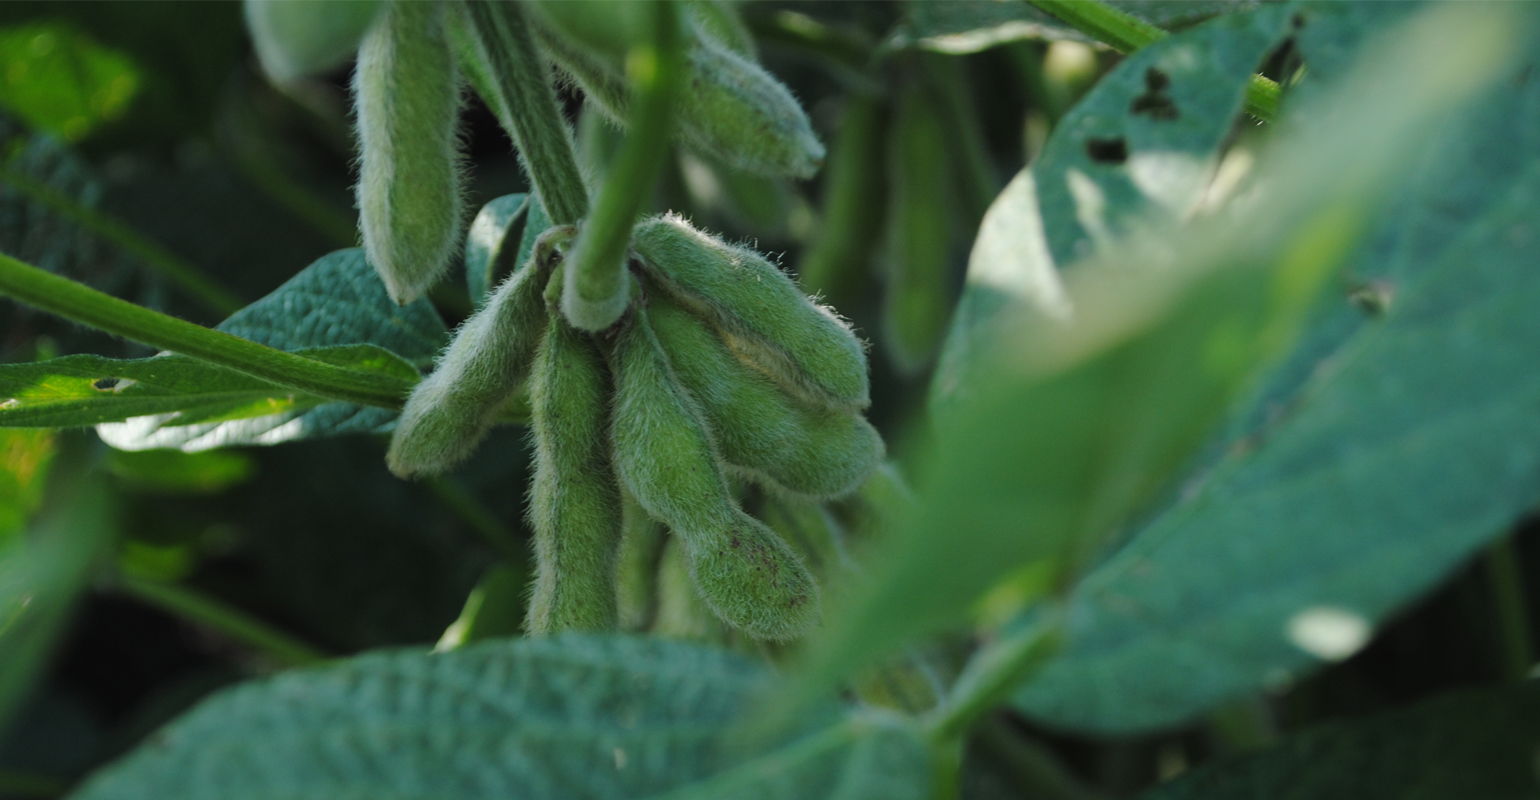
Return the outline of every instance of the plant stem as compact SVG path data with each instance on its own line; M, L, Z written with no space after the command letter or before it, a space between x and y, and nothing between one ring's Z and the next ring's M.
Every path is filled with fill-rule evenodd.
M121 573L118 586L125 594L192 623L213 629L235 640L259 650L288 665L301 666L325 660L327 656L315 648L239 610L187 587L154 581Z
M197 267L185 261L108 214L84 205L58 190L8 167L0 166L0 179L31 200L110 242L139 259L148 268L166 278L211 310L228 316L245 305L238 297L208 277Z
M1488 548L1484 559L1497 611L1504 678L1511 682L1521 682L1527 679L1534 662L1522 575L1519 569L1511 538L1503 537Z
M1168 32L1138 18L1096 0L1027 0L1034 6L1076 29L1109 46L1120 53L1127 54L1168 36ZM1246 112L1257 118L1270 123L1276 118L1281 88L1278 83L1260 75L1253 75L1247 88Z
M342 401L399 410L412 384L392 376L364 373L305 358L138 306L4 255L0 253L0 293L87 326L165 350L177 352L300 391Z
M1005 698L1014 688L1047 660L1060 646L1062 638L1062 610L1056 606L1045 610L1041 619L1027 627L996 640L975 654L955 683L948 698L929 716L927 726L932 739L938 741L960 741L969 726L978 718Z
M566 262L569 266L562 296L562 311L569 321L578 328L593 331L606 329L622 315L629 301L629 288L624 263L633 225L645 199L650 195L669 149L669 137L684 67L683 37L674 0L653 0L653 41L633 46L627 58L627 71L637 100L632 107L626 137L608 170L591 214L583 224Z
M933 765L931 794L932 800L958 800L961 796L961 778L963 751L963 742L959 739L955 740L933 741L930 745Z
M574 225L588 213L588 192L578 165L571 134L557 106L547 67L532 40L525 13L519 3L470 1L459 3L469 38L467 56L477 61L465 71L482 79L475 81L478 91L492 93L484 98L514 142L537 193L554 225Z
M427 486L439 500L463 521L469 525L510 564L521 565L527 561L527 553L512 531L502 524L492 512L458 482L450 478L439 476L429 478L426 482Z

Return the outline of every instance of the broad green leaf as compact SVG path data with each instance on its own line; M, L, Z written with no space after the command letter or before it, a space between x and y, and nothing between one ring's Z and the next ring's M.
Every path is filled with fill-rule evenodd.
M908 725L866 712L822 713L808 718L807 732L747 761L738 755L729 732L744 705L768 680L767 670L727 653L656 639L570 635L556 638L487 642L440 654L402 651L367 655L323 668L291 672L216 694L138 750L100 772L73 796L78 800L226 798L230 800L368 798L375 800L468 800L472 798L578 800L636 800L650 797L911 799L927 797L927 757Z
M1021 172L996 201L983 222L971 255L966 286L960 299L932 389L932 405L941 409L969 385L979 350L997 336L993 321L1023 308L1062 312L1056 269L1095 255L1097 248L1127 233L1133 225L1166 224L1190 217L1210 185L1221 147L1242 109L1246 88L1255 69L1289 32L1290 5L1279 5L1220 18L1153 44L1129 56L1065 116L1033 166Z
M521 236L528 220L531 205L528 194L514 193L497 198L484 205L470 226L466 239L464 259L467 286L473 305L479 309L500 278L519 265L512 260L517 254L512 249L504 255L504 248L512 237Z
M975 53L1006 43L1023 40L1056 40L1091 41L1087 36L1034 7L1024 0L910 0L905 6L905 20L894 38L894 44L953 54ZM1256 7L1256 0L1115 0L1107 4L1160 27L1181 27L1213 16Z
M359 248L350 248L325 255L276 290L226 319L217 329L279 349L303 352L312 358L337 359L353 368L380 370L417 380L417 369L427 367L449 336L442 321L425 298L401 307L392 302ZM176 448L190 451L241 444L271 444L318 436L389 431L397 412L323 400L284 390L276 395L234 397L224 404L180 408L167 398L163 409L135 412L140 418L102 426L97 432L113 446L122 449ZM240 376L258 386L263 382Z
M94 481L78 480L65 491L55 491L42 515L32 524L29 536L0 544L0 728L4 724L39 671L66 618L77 592L85 586L94 560L111 537L111 500L104 487Z
M244 4L246 24L263 68L274 81L284 82L340 67L354 55L363 36L383 5L379 0L350 0L344 3L333 0L246 0Z
M1357 650L1379 622L1433 585L1540 500L1540 433L1533 411L1540 398L1532 363L1540 338L1530 320L1540 293L1534 270L1540 188L1540 88L1526 78L1540 49L1534 9L1508 6L1505 26L1525 52L1473 105L1442 118L1435 142L1403 160L1412 176L1384 209L1348 265L1353 292L1320 310L1311 333L1237 420L1164 511L1148 521L1122 550L1088 576L1071 596L1068 647L1016 697L1018 708L1051 725L1098 731L1146 730L1180 723L1232 697L1289 682L1293 676ZM1308 63L1317 45L1331 53L1385 28L1372 17L1400 18L1399 4L1323 4L1307 7L1299 46ZM1442 56L1423 55L1426 81L1506 46L1499 38L1440 46ZM1458 15L1446 13L1450 37L1463 36ZM1348 300L1373 294L1368 315ZM1388 42L1412 36L1400 29L1384 35ZM1313 77L1332 78L1332 59ZM1388 83L1365 101L1394 94ZM1373 145L1353 151L1370 158Z
M327 401L184 356L168 354L146 359L120 360L88 355L68 356L47 361L0 366L0 395L7 398L0 406L0 425L8 427L75 427L128 420L154 414L156 426L216 425L225 420L244 420L317 408ZM302 355L364 371L411 379L417 376L416 369L390 352L371 344L301 350ZM123 436L123 427L101 431L107 437Z
M70 141L80 141L103 123L122 118L139 88L140 76L134 61L125 54L98 44L82 32L63 22L29 24L0 29L0 67L5 77L0 83L0 104L32 126Z
M1530 682L1521 685L1454 693L1409 707L1367 717L1326 724L1292 737L1268 750L1207 766L1141 795L1142 800L1448 800L1452 798L1534 798L1540 791L1535 768L1535 748L1540 742L1540 685Z
M986 592L1013 594L1004 605L1028 603L1083 566L1094 549L1155 501L1266 364L1289 347L1324 278L1357 246L1365 216L1377 209L1437 120L1501 76L1511 63L1510 15L1491 10L1459 16L1450 11L1403 31L1397 46L1356 72L1340 91L1258 159L1258 183L1265 191L1190 225L1154 227L1116 242L1067 277L1063 315L1017 311L1000 326L972 394L933 421L933 445L918 480L920 505L873 565L870 582L832 622L813 648L806 681L826 685L845 671L919 633L959 621L971 604L998 605ZM1245 583L1204 598L1209 611L1240 609L1253 588ZM1087 615L1071 608L1071 636ZM1334 188L1329 203L1319 197L1322 184ZM1191 671L1176 670L1172 677L1190 681ZM1070 667L1064 680L1084 676Z

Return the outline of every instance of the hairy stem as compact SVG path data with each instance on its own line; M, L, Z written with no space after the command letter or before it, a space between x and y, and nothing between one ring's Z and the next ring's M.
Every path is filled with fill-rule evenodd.
M562 299L563 313L575 327L591 331L606 329L620 317L627 305L629 289L624 268L625 254L633 226L665 160L684 67L684 51L679 16L672 0L653 0L653 41L633 47L627 58L627 70L637 99L632 108L626 138L607 172L591 215L583 225L567 261L568 268Z
M79 323L150 346L187 355L293 389L333 399L377 407L400 409L412 384L395 377L363 373L305 358L138 306L9 257L0 254L0 293Z
M1131 15L1096 0L1028 0L1032 5L1125 55L1170 35L1166 31ZM1281 88L1278 83L1260 75L1253 75L1246 94L1246 112L1257 118L1270 123L1276 118Z
M238 297L206 275L198 268L140 234L124 223L103 212L85 205L52 187L7 167L0 167L0 179L23 195L136 257L149 269L161 275L208 308L223 315L229 315L245 305Z
M125 594L194 624L209 628L256 649L288 665L301 666L325 660L327 656L315 648L229 605L184 586L153 581L123 573L119 578L119 587Z
M570 133L556 103L547 68L532 39L525 15L520 3L468 1L460 4L468 40L462 56L475 62L465 67L473 82L514 142L536 191L554 225L573 225L587 215L589 201Z

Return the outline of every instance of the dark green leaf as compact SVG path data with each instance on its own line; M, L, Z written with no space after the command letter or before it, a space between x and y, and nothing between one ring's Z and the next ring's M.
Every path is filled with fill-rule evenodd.
M392 302L359 248L336 251L318 260L282 286L216 326L220 330L280 349L303 352L308 356L361 369L380 370L416 381L419 368L427 366L449 337L443 322L425 299L401 307ZM193 450L240 444L271 444L303 438L349 433L389 431L396 412L335 402L282 390L275 394L264 382L237 375L245 391L269 393L217 398L198 406L177 406L174 397L160 396L161 408L113 417L144 416L98 430L115 447L132 450L165 447ZM228 372L199 364L200 386L228 387ZM177 356L162 356L142 364ZM186 379L182 367L175 376Z
M510 250L504 257L504 247L513 236L522 236L532 205L527 194L515 193L496 198L485 205L470 226L466 239L464 260L467 286L473 305L480 308L498 280L518 264L512 260L516 253Z
M79 800L146 798L170 800L216 797L232 800L340 798L463 800L478 798L632 800L654 796L682 797L912 799L926 797L927 759L910 726L868 713L810 717L809 733L748 761L738 759L728 733L742 706L769 677L764 669L726 653L664 640L570 635L558 638L489 642L446 653L397 652L368 655L325 668L292 672L218 694L156 736L149 744L93 777L75 796Z
M1510 78L1459 114L1449 114L1435 145L1404 161L1419 167L1415 181L1397 193L1350 262L1349 291L1320 310L1314 329L1185 485L1166 510L1143 527L1123 550L1088 576L1072 597L1068 648L1016 697L1020 708L1053 725L1104 731L1140 730L1178 724L1230 697L1283 683L1325 661L1344 657L1363 644L1374 624L1426 590L1540 499L1540 431L1533 411L1540 398L1531 363L1540 341L1530 320L1540 292L1533 267L1540 195L1540 86ZM1307 61L1318 41L1331 50L1383 27L1363 27L1375 13L1350 4L1310 6L1300 44ZM1527 76L1535 49L1536 14L1525 5L1504 24L1523 42L1527 58L1505 74ZM1383 17L1402 17L1398 4L1377 4ZM1460 57L1478 58L1484 47L1468 47ZM1502 50L1505 44L1493 39L1483 49Z
M970 261L968 283L959 302L933 387L933 402L940 408L968 384L978 350L995 336L992 320L1021 306L1054 307L1060 303L1054 271L1093 254L1103 244L1127 233L1133 224L1167 223L1189 217L1207 190L1218 160L1218 150L1242 109L1246 87L1256 67L1289 31L1289 5L1283 4L1215 20L1148 46L1129 57L1104 79L1063 119L1032 168L1022 171L1001 195L979 232Z
M1463 692L1371 717L1328 724L1293 737L1268 750L1204 768L1140 796L1145 800L1449 800L1456 797L1492 800L1540 797L1534 750L1540 742L1540 686L1530 683L1516 686Z

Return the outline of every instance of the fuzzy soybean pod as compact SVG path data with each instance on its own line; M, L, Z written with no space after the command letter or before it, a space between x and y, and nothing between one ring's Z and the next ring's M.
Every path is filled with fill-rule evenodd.
M772 380L738 358L705 322L669 298L650 293L649 318L679 380L702 407L723 460L757 483L800 495L821 498L839 497L857 488L884 457L884 446L880 435L859 413L806 403L781 390Z
M885 351L896 370L911 377L928 368L944 336L951 313L952 288L947 271L949 260L952 185L946 159L938 155L947 152L948 140L942 119L942 110L919 80L909 80L899 98L888 151L889 208L885 256L887 285L883 303L882 329Z
M572 238L572 227L550 228L537 242L529 262L502 282L484 306L462 324L434 369L412 392L397 423L386 458L391 471L402 478L441 473L470 455L493 425L503 405L521 389L527 379L536 350L547 328L547 310L543 295L558 243Z
M614 460L623 485L652 516L664 522L687 549L693 581L702 598L722 620L758 639L789 640L807 632L820 619L818 586L797 554L768 528L742 511L732 498L703 415L694 400L679 383L649 323L647 309L638 306L618 337L610 357L617 384L613 424Z
M460 95L455 59L446 34L443 4L435 2L391 2L369 30L360 47L353 84L361 160L357 197L365 250L393 300L403 305L417 298L444 274L456 249L463 214L457 124Z
M524 630L532 636L570 631L607 631L616 628L616 556L621 540L621 495L611 461L608 437L610 386L608 369L596 347L590 339L553 313L530 379L535 452L535 472L531 492L531 519L533 524L536 575Z
M691 13L684 79L684 89L677 112L679 136L691 147L739 169L761 175L783 175L801 178L812 177L821 165L826 151L814 132L808 117L789 90L750 58L733 50L740 42L727 43L716 30L702 33L703 22ZM581 4L535 4L546 16L537 28L541 45L551 58L583 88L585 97L617 122L626 123L633 101L620 58L606 37L579 38L576 27L553 22L548 11Z
M616 559L616 585L618 628L627 632L639 632L647 629L653 619L657 603L656 595L658 570L665 539L665 527L648 514L633 497L623 493L622 526L621 544Z
M855 411L871 405L865 350L848 325L830 310L811 301L784 272L750 249L734 246L698 230L681 218L673 215L642 220L633 231L632 244L648 274L673 297L720 329L733 350L756 364L784 388L807 401Z

